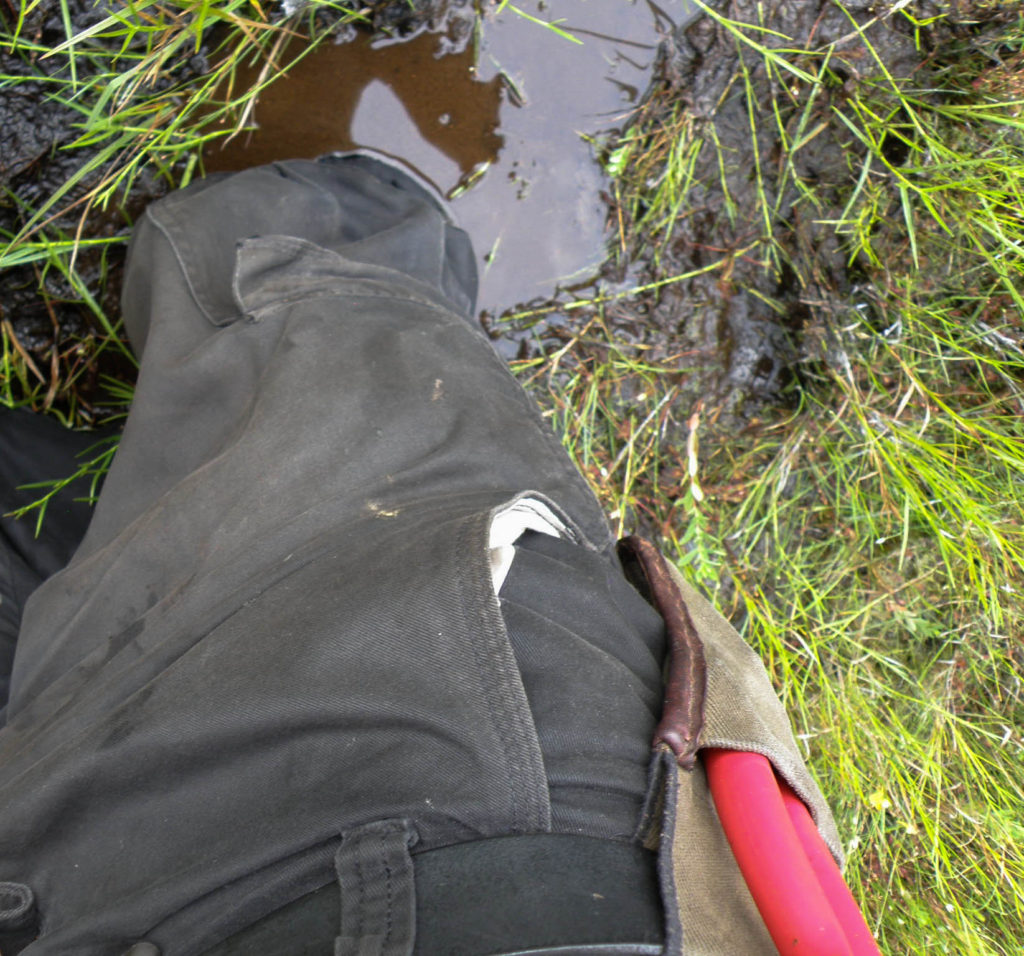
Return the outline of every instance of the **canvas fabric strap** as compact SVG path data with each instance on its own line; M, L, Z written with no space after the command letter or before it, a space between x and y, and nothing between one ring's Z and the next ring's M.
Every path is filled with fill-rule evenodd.
M665 953L684 953L688 956L725 956L729 954L774 954L776 950L749 893L717 817L700 759L691 771L681 770L668 747L661 745L666 799L661 824L661 857L663 893L674 896L674 901L665 898L665 907L677 913L681 932L671 931ZM787 715L773 689L761 660L723 616L672 567L671 579L686 606L704 648L707 670L705 717L700 746L762 753L807 805L829 849L841 865L843 857L840 840L832 814L798 750Z

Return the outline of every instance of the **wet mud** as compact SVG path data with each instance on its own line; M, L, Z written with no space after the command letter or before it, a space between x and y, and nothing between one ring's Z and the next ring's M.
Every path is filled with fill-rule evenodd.
M916 77L915 88L928 89L929 67L947 41L968 39L975 30L998 31L1002 12L979 5L916 3L910 13L920 21L946 13L951 16L917 35L911 18L881 15L884 5L854 0L838 5L827 0L730 0L716 6L729 19L771 27L756 38L767 47L819 49L838 42L831 64L834 83L821 92L809 116L803 116L804 100L788 101L778 79L767 75L762 57L709 17L701 17L678 32L637 117L642 128L656 131L635 151L633 167L624 174L635 179L653 173L644 158L645 149L657 149L657 130L687 123L698 150L686 173L694 184L687 203L663 237L654 238L633 227L628 206L618 208L629 241L617 271L624 287L641 287L669 276L697 273L720 260L725 266L606 307L607 321L622 340L642 346L646 359L680 367L675 439L684 440L690 411L706 407L723 436L773 406L798 404L803 381L835 361L836 330L849 323L854 311L870 310L872 294L860 265L852 260L829 222L840 219L860 172L857 143L835 116L845 109L848 83L880 73L875 54L892 77ZM554 314L546 319L544 348L564 345L563 319L580 326L593 314L584 309L566 317ZM783 136L791 137L799 121L816 134L797 152L791 175L784 175L787 152ZM770 231L777 253L769 261L764 243L766 209L771 210ZM808 203L796 179L814 188L815 203ZM894 137L889 162L906 162ZM889 211L894 221L903 221L897 204ZM617 276L609 262L606 275Z
M780 176L785 149L780 126L790 134L800 117L797 103L787 114L785 98L778 96L778 81L767 76L760 55L737 43L735 36L710 18L702 18L679 33L671 57L662 64L660 83L649 93L647 123L661 115L669 122L683 110L699 137L714 138L717 148L701 148L690 174L698 185L690 194L690 209L673 224L659 263L660 274L687 274L730 255L729 266L665 288L647 302L644 337L656 354L684 353L692 369L686 389L692 401L715 407L727 423L753 415L767 403L798 401L798 378L832 328L859 300L854 290L859 278L833 228L824 221L839 218L858 174L849 135L832 111L843 107L845 79L874 66L855 25L868 24L865 34L894 77L912 76L929 52L917 48L910 23L897 17L878 22L875 3L845 0L845 11L831 2L732 0L719 8L730 20L765 23L784 36L757 36L768 47L792 46L787 36L813 50L848 36L835 59L836 85L818 100L808 130L824 124L819 134L796 154L795 176ZM763 247L753 254L744 252L763 232L765 207L774 211L771 229L779 250L776 263L766 262ZM818 206L811 207L796 180L814 185ZM638 278L653 281L658 276L643 262ZM750 93L741 80L744 69L750 81ZM799 277L789 263L799 264Z
M72 207L98 180L99 173L81 176L80 171L95 151L64 149L79 135L80 113L48 95L63 76L58 58L47 59L38 52L21 56L0 44L0 241L4 246L19 233L33 210L78 174L79 184L68 192L66 203ZM54 403L82 425L103 418L108 411L102 376L131 381L135 375L132 364L110 350L95 362L93 344L101 338L92 311L61 272L41 262L0 270L0 318L9 334L45 379L75 379L73 400L64 394ZM165 188L151 176L143 175L118 207L83 221L75 210L53 217L39 238L57 240L77 235L87 238L111 237L128 231L131 219ZM108 253L82 252L76 265L79 277L111 321L117 322L123 247L115 247ZM42 0L26 12L21 35L43 50L67 39L60 0ZM84 30L107 15L105 9L89 0L65 0L72 31ZM0 23L6 33L12 31L17 5L0 6Z
M80 133L81 114L50 95L68 76L61 57L46 58L41 53L66 41L68 28L74 34L102 20L110 7L90 0L42 0L19 4L0 4L0 29L12 35L22 13L20 40L32 50L14 53L9 44L0 43L0 244L6 245L22 232L33 211L73 180L77 180L34 240L125 237L147 204L167 192L167 181L146 170L105 209L81 216L82 199L102 178L102 169L82 174L97 155L100 147L68 148ZM38 262L0 269L0 321L14 348L26 355L30 364L28 391L43 381L44 403L32 402L38 410L52 406L76 424L88 425L114 412L103 379L134 382L135 367L115 349L103 347L105 337L93 312L69 278L51 264ZM81 250L74 261L78 278L113 325L119 321L119 297L126 245L116 244L103 251ZM159 82L163 86L198 76L207 68L208 43L199 48L189 47ZM407 4L378 3L372 17L382 28L397 31L419 28L421 14L411 14ZM83 64L78 78L88 78ZM432 5L422 4L425 17Z
M708 17L694 19L688 2L520 2L520 9L560 23L578 44L487 2L479 19L472 4L453 0L411 5L396 1L371 4L373 29L368 36L347 28L264 92L254 114L259 128L203 155L207 169L235 169L277 158L368 146L406 160L450 197L456 217L469 230L481 259L481 317L504 351L557 348L588 320L588 310L558 311L577 283L613 293L700 269L731 254L730 267L607 304L604 317L623 340L645 346L649 359L679 364L682 406L713 405L734 421L749 417L766 405L792 400L799 379L828 346L829 330L861 302L861 277L824 221L839 216L855 175L841 127L830 123L799 153L797 175L814 180L820 206L807 214L791 178L752 175L757 166L773 172L784 149L774 111L778 90L756 55ZM54 192L92 157L88 150L61 150L76 134L78 115L45 97L45 80L55 61L0 52L0 187L0 231L16 235L29 208ZM600 162L635 123L653 129L676 122L682 112L702 139L718 141L720 149L701 149L690 173L699 185L665 240L656 242L629 219L633 209L618 203ZM910 76L927 64L943 31L924 32L919 46L906 17L878 18L874 3L846 0L845 13L829 0L728 0L718 8L737 21L763 21L781 34L819 47L868 23L867 36L893 76ZM58 271L26 265L0 273L0 316L41 367L57 352L70 353L95 324L88 310ZM166 187L155 178L140 177L118 207L81 223L74 209L48 226L47 235L125 235L133 218ZM104 255L81 256L78 272L112 320L116 320L123 246ZM837 83L819 102L813 122L824 121L843 104L844 78L868 67L865 48L854 38L835 59ZM59 0L43 0L29 13L28 34L43 47L65 39ZM782 254L774 269L745 252L760 229L760 192L774 211L772 228ZM129 371L100 357L81 380L80 398L88 403L103 372L128 377ZM494 318L523 303L548 310L537 325L500 324ZM103 13L88 0L67 0L74 28L83 29ZM205 48L176 67L182 77L203 68ZM738 79L746 68L758 118L753 134L744 82ZM918 20L940 10L923 0L913 5ZM788 258L811 264L799 277L785 265ZM72 203L91 185L87 176L68 197ZM760 36L767 45L790 45L769 33Z

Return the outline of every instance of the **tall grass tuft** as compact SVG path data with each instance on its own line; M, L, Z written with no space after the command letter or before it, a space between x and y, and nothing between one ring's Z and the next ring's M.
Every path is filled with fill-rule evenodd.
M81 383L109 353L121 353L124 375L133 362L114 313L97 300L96 259L122 258L139 199L185 185L202 170L201 149L251 127L252 109L260 92L341 25L366 18L364 6L342 0L309 0L294 4L262 4L255 0L145 0L76 14L66 0L59 5L65 37L52 46L40 42L39 0L23 0L15 14L0 19L0 49L7 63L21 65L0 74L0 89L28 89L48 108L67 118L68 125L52 148L66 174L30 203L9 190L3 205L19 210L0 234L0 271L32 268L38 277L39 298L54 317L55 332L44 369L20 339L11 308L1 329L0 401L9 406L24 405L59 415L68 424L89 426L97 421ZM88 328L70 341L55 305L84 319ZM259 64L259 82L242 88L234 80L240 64ZM283 52L288 40L299 32L315 41L289 59ZM46 277L62 276L59 304Z
M609 302L578 311L587 322L570 342L518 363L518 371L566 433L566 445L614 514L656 533L687 575L706 589L763 657L819 780L834 805L849 855L847 875L886 953L1018 954L1024 923L1024 645L1024 228L1020 185L1024 178L1024 17L1002 10L999 30L949 31L942 18L923 21L901 3L902 27L941 44L915 76L892 76L863 28L851 15L846 47L816 45L707 9L748 55L740 57L728 94L743 99L755 149L746 171L760 186L742 207L731 189L737 158L723 152L715 124L700 123L680 103L660 102L621 141L610 162L629 215L658 250L667 250L675 223L713 201L747 243L756 234L749 257L767 270L790 269L808 307L793 387L778 406L749 409L746 421L716 431L715 397L679 402L692 359L626 342L607 321ZM800 216L839 243L852 278L848 292L819 296L823 280L814 249L793 239L793 221ZM807 175L800 152L826 129L844 143L847 177L827 184ZM784 219L775 200L786 185L797 190L796 213ZM853 45L859 57L853 79L837 80L839 62ZM723 289L737 286L727 256L718 265ZM781 149L776 156L762 151L764 123ZM702 150L717 159L698 165Z

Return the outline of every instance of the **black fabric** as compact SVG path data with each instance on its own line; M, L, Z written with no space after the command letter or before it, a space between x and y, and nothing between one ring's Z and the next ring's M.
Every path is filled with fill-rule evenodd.
M23 607L31 594L43 580L36 572L5 539L0 544L0 728L6 721L6 708Z
M619 953L618 947L643 947L659 952L663 939L664 916L659 897L655 854L634 844L561 834L541 834L476 841L413 854L416 921L415 956L480 956L546 948L563 953L566 947L600 946ZM205 956L327 956L339 918L337 888L327 885L278 910L210 950Z
M31 943L38 937L38 926L33 926L25 929L6 932L0 931L0 953L4 956L18 956Z
M36 512L17 520L10 513L43 497L50 489L24 487L35 483L67 479L110 441L115 431L109 428L81 433L61 427L55 420L20 409L10 409L0 405L0 726L3 721L22 609L29 596L44 580L65 566L83 538L93 510L88 500L93 489L89 478L80 478L57 491L46 505L45 520L37 530Z
M595 838L563 835L538 835L482 841L423 855L416 860L418 934L416 956L469 956L582 946L646 945L658 952L663 938L663 920L657 883L655 854L638 846Z
M135 233L125 276L124 316L142 363L135 399L117 455L85 538L67 566L36 589L25 607L13 669L7 724L0 732L0 880L23 882L36 892L43 924L28 956L119 956L138 940L149 940L168 956L192 956L331 880L340 833L383 819L410 819L424 850L482 838L550 831L552 808L542 748L490 574L488 536L492 515L526 492L547 502L576 546L609 557L613 542L597 502L537 411L470 319L475 281L466 238L430 203L354 166L295 161L205 181L151 206Z
M651 738L660 714L662 699L661 671L665 650L664 624L659 615L625 580L616 557L589 551L565 540L529 530L516 543L516 556L500 593L502 612L537 731L549 785L553 831L628 839L636 832L647 789Z
M0 931L21 930L35 920L36 910L34 892L24 884L9 882L0 882Z
M408 820L384 820L365 825L345 832L334 859L340 893L340 915L334 947L334 956L410 956L416 931L416 893L410 848L419 838Z
M38 934L38 915L34 893L31 888L24 884L9 882L0 882L0 953L11 956L18 953Z
M62 427L54 418L20 409L9 409L0 405L0 539L4 548L12 549L42 581L66 565L83 538L93 513L90 501L91 478L80 478L56 492L46 506L45 520L37 531L35 515L18 520L8 517L9 512L29 504L48 492L48 488L27 488L23 486L38 482L63 480L74 474L83 463L106 447L117 430L109 427L90 431L74 431ZM100 479L96 491L103 487Z

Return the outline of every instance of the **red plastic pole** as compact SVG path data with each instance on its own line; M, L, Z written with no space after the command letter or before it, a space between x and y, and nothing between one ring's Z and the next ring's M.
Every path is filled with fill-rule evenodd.
M792 821L770 762L760 754L706 748L701 752L718 815L740 869L770 935L781 956L855 956L813 868Z
M854 956L882 956L858 906L845 882L839 869L813 821L809 810L783 779L778 781L784 803L799 840L829 904L841 926Z

